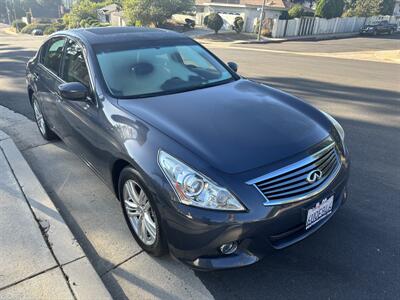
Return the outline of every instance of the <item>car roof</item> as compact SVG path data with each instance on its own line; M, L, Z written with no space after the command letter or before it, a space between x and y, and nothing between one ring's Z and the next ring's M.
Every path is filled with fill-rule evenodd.
M91 45L98 44L103 44L124 42L146 40L180 39L184 38L189 40L189 38L182 34L172 31L163 29L143 27L138 27L129 26L125 27L106 27L84 28L74 29L58 32L57 35L67 35L76 37Z

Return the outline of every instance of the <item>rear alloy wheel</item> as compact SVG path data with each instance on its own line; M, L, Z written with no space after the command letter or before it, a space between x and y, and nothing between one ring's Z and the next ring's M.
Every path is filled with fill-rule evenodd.
M31 96L33 97L32 99L33 107L36 123L42 136L47 140L53 140L57 138L57 137L53 131L49 128L43 114L41 110L41 108L35 96Z
M167 251L161 235L159 215L156 210L155 205L145 188L139 174L132 167L126 167L121 173L119 184L119 193L123 212L129 228L131 231L135 239L145 251L155 256L161 256Z

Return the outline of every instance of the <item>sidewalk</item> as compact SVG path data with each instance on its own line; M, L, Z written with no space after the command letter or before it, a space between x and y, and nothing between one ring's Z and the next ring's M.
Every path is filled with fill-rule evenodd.
M4 132L0 130L0 226L1 230L0 241L0 299L111 299L110 295L79 245L74 238L61 216L12 140Z

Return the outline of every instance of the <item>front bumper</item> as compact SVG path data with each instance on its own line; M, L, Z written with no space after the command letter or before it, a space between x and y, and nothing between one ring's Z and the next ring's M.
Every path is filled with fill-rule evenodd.
M337 176L323 192L311 198L298 202L276 206L263 206L256 210L251 210L247 212L235 213L212 211L194 207L178 204L175 211L166 212L163 226L168 239L168 243L171 255L193 268L201 270L214 270L241 267L253 264L261 259L269 252L287 247L305 238L315 232L331 218L341 205L345 203L348 197L347 184L349 169L348 162L344 162ZM305 228L307 209L312 207L318 202L333 195L334 201L332 213L307 230ZM235 253L228 255L221 254L219 250L221 245L233 241L238 241L238 248Z

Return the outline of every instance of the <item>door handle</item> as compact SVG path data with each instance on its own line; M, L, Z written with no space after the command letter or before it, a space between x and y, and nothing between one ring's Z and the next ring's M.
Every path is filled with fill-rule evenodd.
M38 73L34 72L33 71L33 75L32 73L34 80L38 80L39 78L39 77Z

